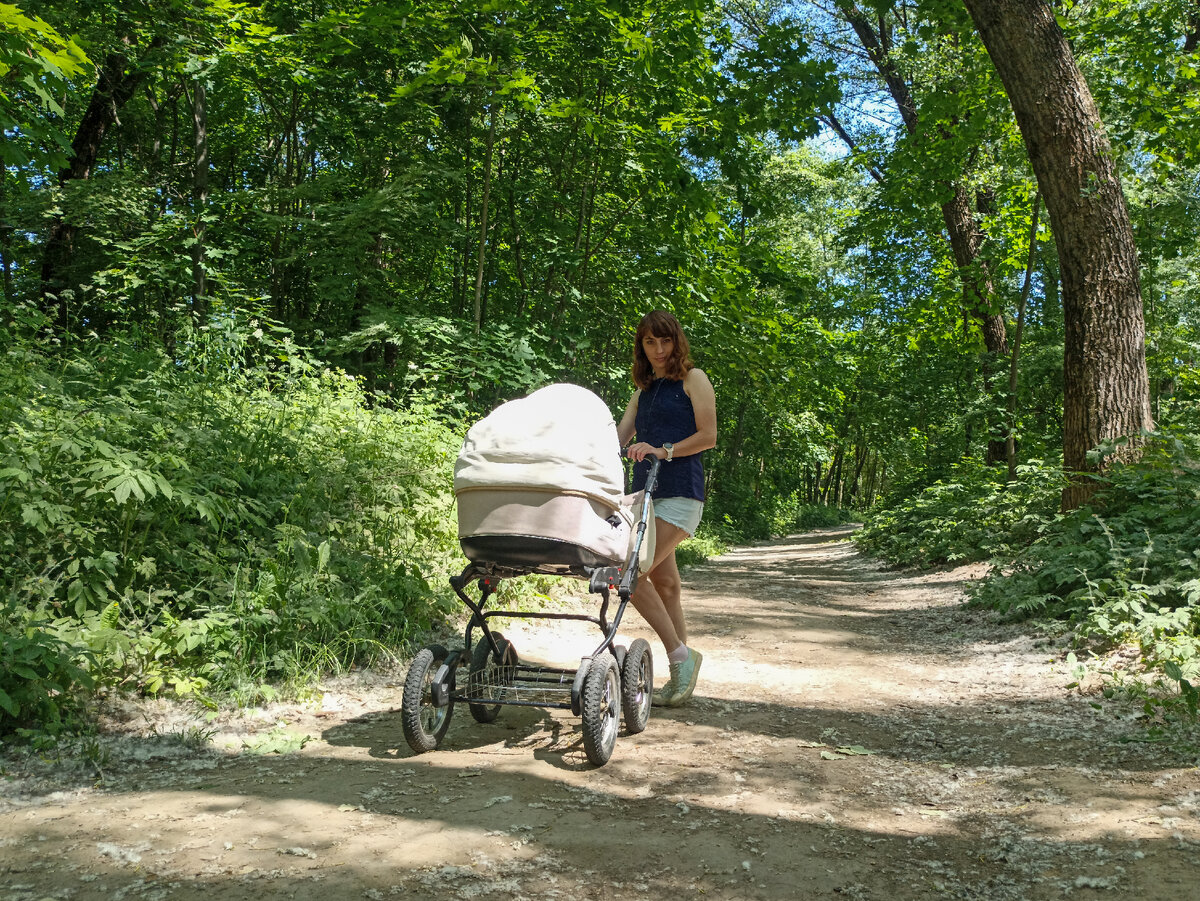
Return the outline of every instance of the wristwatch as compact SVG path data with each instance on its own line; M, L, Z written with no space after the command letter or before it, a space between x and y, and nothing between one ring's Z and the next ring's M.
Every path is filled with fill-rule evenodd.
M669 462L673 459L674 444L670 442L663 442L665 443L661 446L666 453L665 461Z

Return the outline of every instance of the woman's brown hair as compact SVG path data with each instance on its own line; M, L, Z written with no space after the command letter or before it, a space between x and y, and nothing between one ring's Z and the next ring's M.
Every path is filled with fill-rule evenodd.
M666 378L675 381L682 380L688 371L694 368L687 339L676 317L671 313L660 310L648 312L641 320L636 331L633 354L633 378L636 385L642 390L646 390L655 378L653 367L644 351L643 342L647 335L672 339L674 345L672 355L668 361Z

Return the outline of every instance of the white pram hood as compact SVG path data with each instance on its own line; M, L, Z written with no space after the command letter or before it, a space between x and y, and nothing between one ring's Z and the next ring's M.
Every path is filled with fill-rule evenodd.
M469 429L455 466L454 493L480 488L518 488L582 494L615 509L620 508L624 494L624 472L614 418L604 401L591 391L573 384L554 384L538 390L528 396L502 404Z

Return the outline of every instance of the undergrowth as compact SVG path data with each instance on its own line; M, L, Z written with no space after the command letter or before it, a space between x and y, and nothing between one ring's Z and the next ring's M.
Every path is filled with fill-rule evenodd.
M1200 681L1200 515L1200 430L1177 421L1177 425L1146 437L1141 461L1109 468L1090 505L1065 515L1056 513L1062 482L1058 464L1036 461L1019 468L1017 481L1005 485L1003 473L965 459L950 477L875 513L854 539L862 550L898 565L917 566L992 560L992 571L970 589L970 603L999 610L1010 618L1039 621L1055 632L1067 628L1079 677L1088 672L1100 675L1104 694L1141 704L1147 725L1161 731L1170 723L1196 723L1200 699L1195 685Z
M33 723L54 725L68 709L68 698L79 688L108 686L252 702L265 692L293 690L325 671L343 669L384 655L450 608L444 576L459 558L448 486L458 439L427 410L391 410L364 393L355 379L313 363L283 332L230 320L191 335L171 358L135 334L78 344L69 353L10 339L0 351L0 602L4 620L0 682L0 730Z
M1114 690L1144 706L1148 724L1159 725L1173 717L1195 722L1199 698L1195 686L1200 679L1200 515L1200 436L1183 428L1148 436L1140 462L1114 465L1091 504L1052 521L1032 543L1010 559L998 560L990 575L973 588L973 602L999 610L1015 618L1049 618L1065 622L1072 628L1078 656L1104 677L1109 694ZM1122 647L1136 649L1135 671L1111 665L1112 652Z
M857 546L865 552L901 566L929 566L938 564L975 562L1012 553L1030 543L1055 515L1063 482L1060 462L1035 460L1017 467L1017 479L1006 483L1004 471L967 457L954 466L950 477L874 513L853 538Z
M708 528L702 523L695 534L681 542L676 549L676 562L680 568L704 562L711 557L720 555L728 549L728 545L712 530Z

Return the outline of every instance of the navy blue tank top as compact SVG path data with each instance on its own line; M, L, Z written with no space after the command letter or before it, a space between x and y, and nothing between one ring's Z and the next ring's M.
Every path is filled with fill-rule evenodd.
M656 379L639 397L635 423L637 441L660 447L666 442L677 443L695 434L697 430L693 406L684 389L682 380ZM659 469L658 482L652 497L660 498L683 497L704 501L704 473L702 459L703 454L696 454L663 461ZM635 492L645 488L650 462L645 460L634 467L633 488Z

